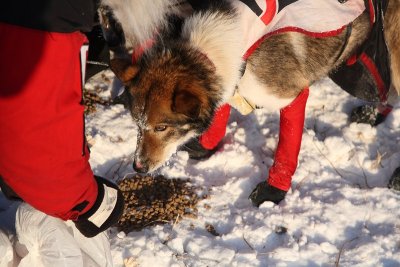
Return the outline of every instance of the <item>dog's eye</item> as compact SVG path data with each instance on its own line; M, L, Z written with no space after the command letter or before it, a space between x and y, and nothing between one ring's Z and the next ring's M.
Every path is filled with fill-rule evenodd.
M168 126L162 125L157 125L159 126L155 126L154 130L157 131L162 132L160 131L165 131L167 127Z

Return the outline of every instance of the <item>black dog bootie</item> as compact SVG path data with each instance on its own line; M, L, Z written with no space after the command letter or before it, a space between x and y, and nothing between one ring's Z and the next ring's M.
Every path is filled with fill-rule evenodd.
M265 181L259 183L249 196L249 198L252 202L254 206L259 207L262 203L266 201L270 201L276 204L277 204L285 198L287 192L277 188L270 185Z
M388 188L393 189L397 191L400 191L400 167L398 167L394 172L392 175L388 185Z
M360 106L353 109L350 116L350 122L362 123L369 124L372 126L376 126L383 122L385 120L386 116L378 111L378 110L375 106L371 105L362 105L364 106Z

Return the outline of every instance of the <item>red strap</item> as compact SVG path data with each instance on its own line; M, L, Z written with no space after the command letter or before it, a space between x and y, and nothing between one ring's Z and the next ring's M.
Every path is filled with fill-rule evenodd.
M383 81L381 76L377 67L373 61L367 54L363 52L360 56L360 59L362 63L363 63L370 73L375 81L376 82L379 93L379 95L381 102L386 102L387 100L387 91L384 81Z
M293 102L280 111L280 127L279 140L275 155L274 163L269 172L268 184L285 191L288 191L291 185L292 176L297 168L298 155L300 150L305 116L305 109L310 89L306 88L299 94Z
M143 55L146 50L150 48L154 45L155 41L154 39L149 39L134 49L132 55L132 63L135 64L139 58Z
M229 117L231 108L229 104L224 104L217 109L211 124L207 131L202 134L199 139L201 145L205 148L210 150L216 147L225 135L226 131L226 127L228 122Z
M346 28L346 26L344 26L338 29L330 31L324 32L310 32L305 30L301 28L289 26L287 27L281 28L272 32L268 33L260 38L249 48L248 49L243 56L243 60L247 60L252 53L257 49L264 40L273 35L280 34L288 32L296 32L301 33L314 38L322 38L336 36L343 32Z
M378 112L385 116L387 116L393 109L393 107L392 106L388 104L380 103L377 108L378 108Z
M275 17L277 9L276 2L276 0L266 0L266 5L267 7L265 13L261 16L261 20L263 21L265 25L268 25L272 20Z
M368 0L368 6L367 8L369 9L370 21L370 25L372 26L375 22L375 10L374 5L372 1L373 0Z

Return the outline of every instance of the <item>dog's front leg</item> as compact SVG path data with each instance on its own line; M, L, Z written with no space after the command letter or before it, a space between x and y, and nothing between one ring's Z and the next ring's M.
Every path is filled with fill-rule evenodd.
M279 142L275 154L274 165L270 168L268 179L258 184L249 197L253 203L257 207L265 201L271 201L277 204L284 198L291 185L292 176L296 170L298 161L298 156L300 149L305 116L305 108L309 93L309 89L307 88L301 92L291 104L281 109L280 114L280 125Z

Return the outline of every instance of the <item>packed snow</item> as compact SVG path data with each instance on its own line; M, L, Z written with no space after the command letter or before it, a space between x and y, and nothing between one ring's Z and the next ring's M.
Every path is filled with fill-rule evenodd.
M279 113L258 109L245 117L233 108L222 147L209 159L201 161L190 160L186 152L178 152L156 173L171 178L189 179L191 183L199 188L198 194L210 196L198 203L198 218L187 218L167 224L149 227L141 231L125 234L114 229L109 230L114 266L124 266L124 261L130 260L131 265L140 267L187 266L199 267L212 266L242 267L249 266L375 266L400 266L400 208L400 193L386 188L393 170L400 165L400 104L396 105L393 111L382 124L376 127L364 124L349 123L348 117L353 108L363 103L340 89L327 77L313 85L310 91L298 168L293 178L292 186L285 199L278 205L265 201L258 209L252 205L248 197L253 188L268 176L268 169L272 165L279 132ZM91 149L91 164L95 173L116 181L136 174L132 168L132 157L136 144L136 128L128 111L122 105L102 106L98 105L97 112L86 116L86 129ZM109 97L112 85L102 79L92 79L87 85L88 89L99 87L103 88L102 96ZM206 230L206 224L213 225L218 236L213 235ZM113 78L113 74L107 70L106 75L110 82Z

